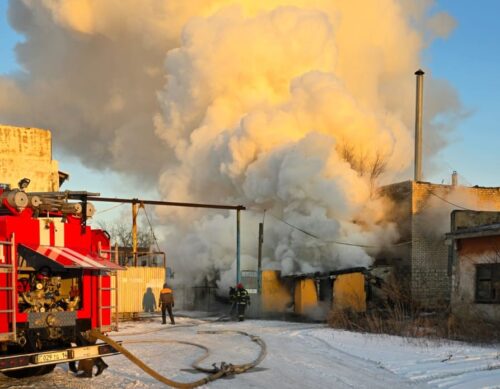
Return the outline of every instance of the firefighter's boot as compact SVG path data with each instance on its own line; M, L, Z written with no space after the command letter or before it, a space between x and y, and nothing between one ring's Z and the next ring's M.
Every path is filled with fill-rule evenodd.
M103 360L102 358L96 358L94 362L97 367L97 371L95 375L95 376L99 376L108 366Z

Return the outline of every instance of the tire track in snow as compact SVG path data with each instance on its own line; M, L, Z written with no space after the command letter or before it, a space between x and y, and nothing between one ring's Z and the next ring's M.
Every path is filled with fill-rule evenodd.
M305 332L301 329L294 328L284 331L286 335L301 339L306 343L306 347L302 347L303 352L307 349L309 354L312 354L310 360L314 361L317 358L326 360L329 368L335 372L335 376L349 387L377 389L375 388L385 389L389 386L400 388L423 388L428 386L406 380L390 371L380 364L371 360L358 357L337 348L328 342L309 333ZM325 346L330 352L324 353ZM313 329L319 329L317 326Z

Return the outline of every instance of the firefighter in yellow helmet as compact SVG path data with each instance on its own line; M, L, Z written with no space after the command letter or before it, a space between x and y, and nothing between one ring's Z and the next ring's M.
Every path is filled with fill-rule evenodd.
M174 306L174 298L172 289L168 287L167 283L165 283L162 290L160 292L159 302L159 306L162 312L162 324L166 324L166 310L168 312L170 319L172 325L175 324L174 315L173 317L172 309Z

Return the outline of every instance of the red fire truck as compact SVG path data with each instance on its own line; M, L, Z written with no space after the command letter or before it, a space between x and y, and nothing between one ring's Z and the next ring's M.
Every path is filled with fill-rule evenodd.
M76 192L27 193L24 189L28 180L21 180L19 189L11 189L6 185L0 186L0 372L10 377L21 377L46 374L52 371L57 363L70 362L85 359L93 359L116 354L116 350L105 344L97 344L89 332L94 329L107 332L114 329L113 313L116 305L116 292L112 287L111 279L121 267L112 260L109 235L103 230L90 228L85 222L95 212L92 204L87 202L88 192Z

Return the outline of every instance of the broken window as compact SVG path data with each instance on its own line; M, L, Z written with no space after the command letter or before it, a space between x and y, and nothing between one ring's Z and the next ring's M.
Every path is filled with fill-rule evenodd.
M495 263L493 264L484 264L476 265L476 302L483 303L500 303L500 263Z

